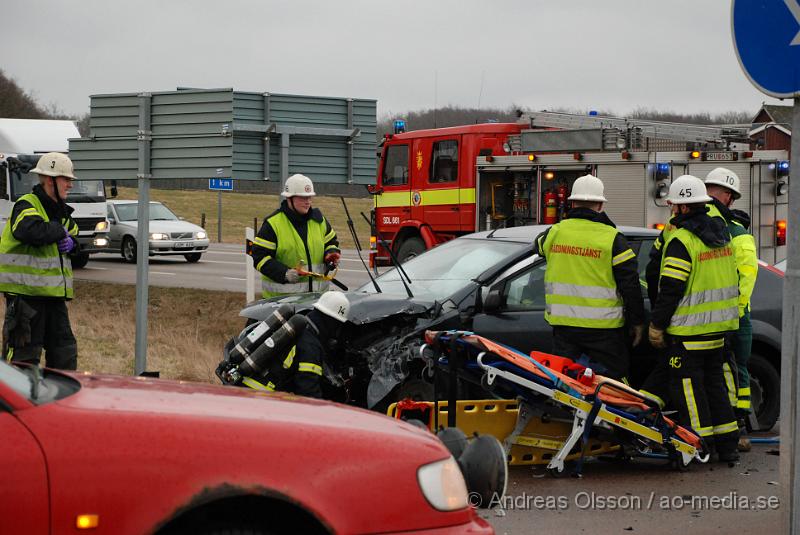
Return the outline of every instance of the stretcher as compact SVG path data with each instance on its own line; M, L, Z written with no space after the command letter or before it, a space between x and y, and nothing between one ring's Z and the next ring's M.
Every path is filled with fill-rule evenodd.
M709 455L701 438L690 429L681 426L663 414L657 401L619 381L592 373L589 369L563 357L535 351L528 355L470 332L460 331L427 331L424 351L429 347L437 356L438 364L443 365L459 351L465 369L481 374L481 384L490 391L500 387L504 395L511 392L525 410L520 410L514 430L516 437L523 436L530 422L524 420L536 415L535 408L543 405L556 406L571 418L571 429L547 464L548 471L559 474L565 471L566 461L579 457L574 472L580 474L584 455L597 455L589 446L592 436L601 436L612 440L631 456L660 457L668 459L678 467L688 466L692 461L707 462ZM505 440L507 454L515 440Z

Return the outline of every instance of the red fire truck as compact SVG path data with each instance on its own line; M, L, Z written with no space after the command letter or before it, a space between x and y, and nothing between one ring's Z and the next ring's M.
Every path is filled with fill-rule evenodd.
M382 147L375 193L373 229L402 262L437 244L463 234L496 228L532 224L551 224L560 220L568 209L567 198L575 179L590 172L604 180L608 201L604 209L618 225L658 227L669 219L669 210L665 198L672 179L687 173L703 178L713 167L724 166L736 172L741 180L742 197L733 206L751 213L753 229L761 258L770 263L785 259L785 245L789 164L787 151L752 151L748 145L747 126L720 127L543 112L524 114L518 123L493 123L434 129L387 135ZM389 254L373 235L373 262L379 265L389 263Z

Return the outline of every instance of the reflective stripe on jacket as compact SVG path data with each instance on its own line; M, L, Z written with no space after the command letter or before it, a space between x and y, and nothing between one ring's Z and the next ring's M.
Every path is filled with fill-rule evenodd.
M325 234L326 222L324 218L321 223L309 218L307 225L307 243L305 244L288 218L283 212L279 211L267 220L277 235L275 259L292 269L296 268L302 263L304 269L318 273L322 273L324 269L324 258L326 238ZM297 283L280 283L262 274L262 297L267 298L282 295L299 293L311 291L322 292L328 290L329 282L316 279L312 279L309 288L309 277L301 277ZM306 245L313 265L307 267ZM261 261L266 261L269 257Z
M552 325L592 328L618 328L624 325L624 309L622 299L618 292L612 269L613 265L630 259L632 251L628 250L618 255L625 258L612 258L613 244L618 231L613 227L600 223L578 218L570 218L554 225L550 228L542 248L547 261L545 276L546 309L544 318Z
M70 299L73 297L73 278L70 257L59 253L57 243L36 246L23 243L14 237L13 230L24 217L33 216L41 217L47 223L50 219L36 194L25 194L18 201L25 201L33 207L21 211L13 221L7 221L0 239L0 292L39 297L58 297Z
M698 237L688 230L680 228L670 235L669 240L664 245L664 254L661 261L661 276L675 278L686 282L683 298L679 302L667 328L667 332L674 335L683 336L701 335L729 331L735 331L738 327L738 279L733 251L730 244L716 248L709 247ZM667 256L666 248L672 239L677 239L684 245L690 257L690 262L680 259Z

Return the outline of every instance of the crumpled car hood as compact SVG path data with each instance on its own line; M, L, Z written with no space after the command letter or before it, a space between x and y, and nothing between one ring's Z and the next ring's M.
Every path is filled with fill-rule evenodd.
M384 294L345 292L350 302L349 320L356 325L368 324L387 317L398 314L407 314L416 315L425 313L434 303L430 301L416 298L411 298L390 294ZM265 319L270 313L284 303L293 304L298 312L310 309L319 297L320 293L305 293L288 296L273 298L250 303L240 312L240 316L259 321Z

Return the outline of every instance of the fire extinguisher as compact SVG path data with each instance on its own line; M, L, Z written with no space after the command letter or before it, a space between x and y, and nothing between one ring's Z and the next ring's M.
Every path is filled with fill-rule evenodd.
M553 190L547 190L544 195L544 213L543 224L555 224L557 221L557 197Z
M562 220L565 216L567 211L567 198L569 194L569 189L566 183L561 183L557 188L556 193L557 197L558 211L558 221Z

